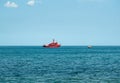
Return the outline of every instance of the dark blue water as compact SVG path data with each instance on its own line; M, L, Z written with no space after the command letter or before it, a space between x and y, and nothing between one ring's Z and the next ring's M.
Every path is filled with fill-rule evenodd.
M120 83L120 47L114 47L116 46L110 47L112 46L104 47L106 46L98 47L96 46L90 49L86 48L88 47L75 46L71 46L58 48L48 49L50 48L36 47L29 46L27 47L9 47L5 46L7 47L0 47L0 83Z

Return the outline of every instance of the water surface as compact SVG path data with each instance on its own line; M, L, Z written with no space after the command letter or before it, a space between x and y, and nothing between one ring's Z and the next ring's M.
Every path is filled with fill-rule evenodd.
M0 83L120 83L120 47L118 46L95 46L91 49L86 48L88 47L82 46L65 46L58 48L51 48L53 49L40 47L30 46L1 46L0 49Z

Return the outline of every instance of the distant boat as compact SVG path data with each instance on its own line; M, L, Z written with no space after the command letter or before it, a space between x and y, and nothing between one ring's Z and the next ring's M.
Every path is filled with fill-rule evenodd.
M55 41L53 38L53 42L50 43L46 45L43 45L43 47L50 48L57 48L61 46L61 45L56 42Z
M93 47L89 45L88 48L92 48Z

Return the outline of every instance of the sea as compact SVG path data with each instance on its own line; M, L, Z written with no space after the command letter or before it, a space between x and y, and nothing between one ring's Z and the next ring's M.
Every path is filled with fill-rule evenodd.
M59 48L45 48L41 46L0 46L0 83L120 83L120 46L94 46L91 48L90 49L85 46L63 46Z

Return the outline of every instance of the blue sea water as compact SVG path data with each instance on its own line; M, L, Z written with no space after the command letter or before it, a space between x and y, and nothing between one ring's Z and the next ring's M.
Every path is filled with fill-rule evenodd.
M120 83L120 47L118 46L94 46L93 48L89 49L85 46L65 46L58 48L51 48L53 49L40 47L30 46L1 46L0 49L0 83Z

